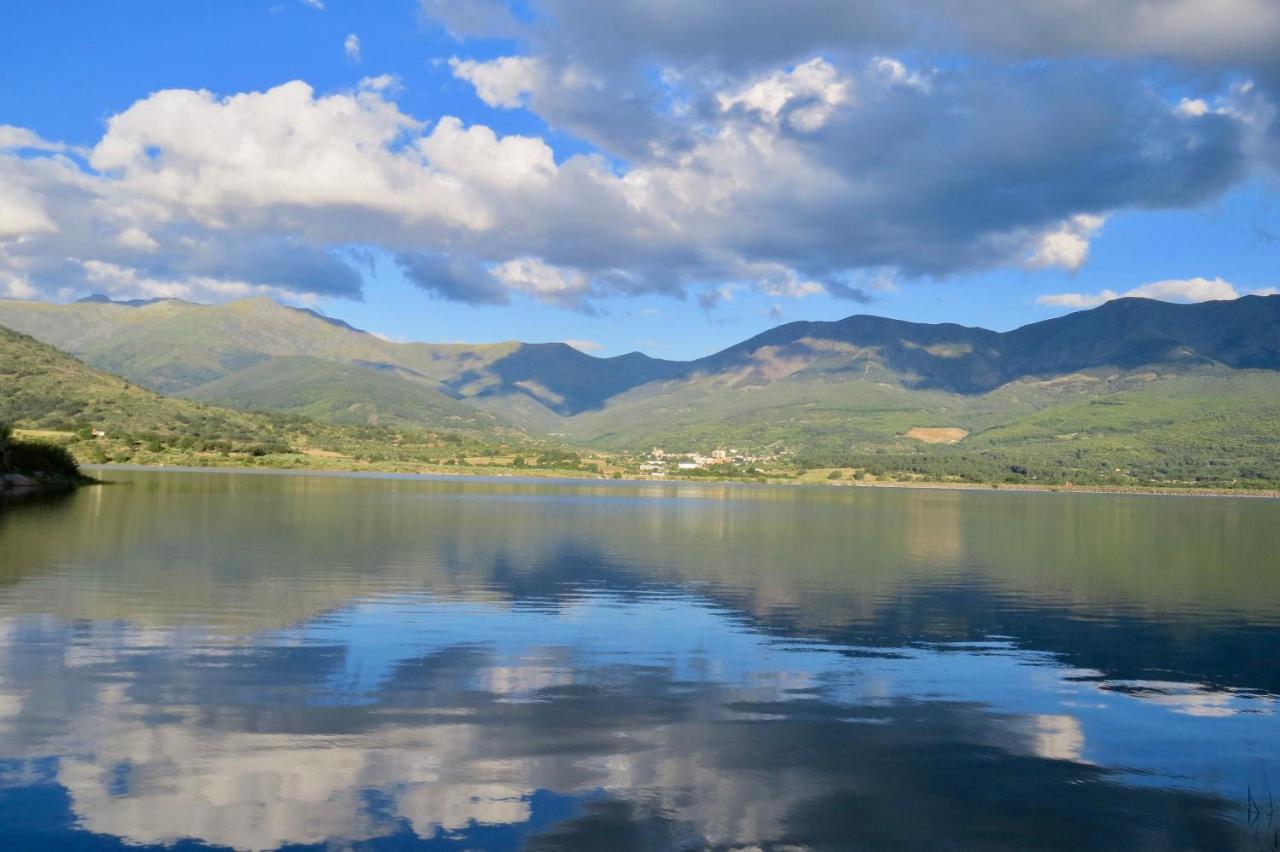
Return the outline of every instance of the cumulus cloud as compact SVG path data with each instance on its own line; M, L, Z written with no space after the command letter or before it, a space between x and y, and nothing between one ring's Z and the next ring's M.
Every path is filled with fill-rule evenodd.
M130 226L121 231L115 240L121 247L149 253L158 250L160 244L146 232L137 226Z
M1191 117L1197 117L1205 115L1210 111L1210 107L1204 99L1183 97L1179 101L1176 107L1176 111L1181 114Z
M201 223L224 226L239 218L246 223L278 217L281 208L374 208L411 217L429 212L433 199L456 195L412 154L397 154L390 149L399 139L423 126L373 90L319 97L303 82L291 82L266 91L218 98L208 91L167 90L152 95L109 119L106 133L88 158L93 168L112 179L111 186L135 197L177 208Z
M1062 223L1059 227L1043 234L1028 262L1032 267L1058 266L1075 272L1083 265L1088 256L1090 239L1101 228L1105 220L1102 216L1079 214Z
M349 263L354 248L377 247L396 259L409 280L441 298L500 305L517 295L588 313L609 297L659 292L713 306L727 289L748 287L780 299L822 294L866 302L879 279L900 282L1008 266L1082 268L1106 216L1121 210L1186 208L1213 199L1277 151L1272 94L1280 81L1269 52L1280 16L1271 3L1229 0L1213 15L1191 0L1148 3L1081 0L1087 16L1036 0L1015 7L977 0L978 13L936 0L814 0L801 13L776 0L723 0L694 4L533 0L514 13L504 3L425 0L422 7L460 41L450 71L491 108L530 111L585 145L566 155L538 135L506 134L444 114L411 115L399 107L394 77L366 78L350 91L319 93L300 80L255 92L159 91L109 118L103 137L86 152L74 152L21 128L0 126L0 272L45 295L85 288L88 261L135 271L135 282L167 282L211 292L243 285L359 298L360 276ZM1178 75L1177 99L1131 60L1158 60ZM468 57L468 38L501 37L503 50Z
M569 338L562 341L564 343L582 352L590 354L602 351L604 349L604 345L592 340L576 339Z
M507 261L497 266L494 272L496 278L512 289L525 292L547 302L568 308L590 313L593 309L589 300L593 290L590 279L580 271L552 266L537 258L527 257Z
M344 53L347 59L355 64L361 62L361 42L357 34L351 32L344 40L343 45Z
M1219 300L1232 300L1244 295L1233 285L1219 277L1211 279L1197 277L1186 279L1170 279L1147 283L1123 292L1106 289L1095 293L1066 293L1043 295L1036 300L1039 304L1077 309L1094 307L1116 299L1133 297L1154 299L1164 301L1189 303ZM1254 295L1271 295L1276 292L1273 287L1248 292Z
M58 227L48 214L44 204L39 196L20 186L11 186L0 197L0 238L29 236L35 234L56 232Z
M540 61L529 57L508 56L488 61L464 60L455 57L450 60L450 67L456 77L472 84L478 97L487 104L494 107L513 108L522 105L529 93L545 85L545 73Z
M831 289L829 285L803 277L791 269L779 264L765 263L755 263L744 266L740 273L745 277L744 284L751 285L757 290L773 297L787 297L796 299L827 292Z
M1231 116L1207 115L1187 129L1172 108L1153 100L1126 107L1116 81L1103 76L1047 76L1039 86L1087 93L1075 114L1034 104L1032 88L992 93L992 87L935 72L933 84L952 93L941 116L933 95L877 62L845 73L820 59L722 89L708 125L672 154L619 167L589 153L558 161L551 145L537 136L506 135L447 116L430 123L400 110L392 78L370 78L351 92L320 95L302 81L228 97L188 90L159 91L111 118L86 167L61 155L0 158L6 174L0 225L37 268L32 279L67 286L84 267L66 258L135 266L143 279L173 281L185 274L316 292L359 294L358 276L340 271L327 249L350 245L377 245L401 257L411 280L443 297L481 304L499 303L515 292L578 311L611 294L672 293L738 282L775 296L800 297L820 292L864 301L866 291L849 283L863 269L897 269L907 275L936 274L1022 261L1078 268L1101 218L1092 212L1132 204L1175 206L1211 195L1234 178L1236 133ZM248 234L255 245L274 244L276 261L257 270L238 261ZM518 96L519 87L488 81L495 104ZM1125 107L1132 113L1123 131L1101 116ZM1010 156L1022 161L1024 173L1011 178L1005 171ZM1072 198L1056 196L1064 181L1073 187ZM937 134L965 141L941 145ZM212 249L231 249L220 262Z
M788 124L795 130L809 132L819 129L839 106L849 101L851 82L841 76L829 62L818 57L787 71L780 71L754 81L736 92L723 92L716 96L720 109L726 111L738 108L754 112L773 124L781 120L785 111Z
M48 142L29 129L8 125L0 125L0 151L13 150L61 151L66 150L66 146L61 144Z
M673 165L695 172L709 157L750 152L755 181L768 184L770 168L793 167L816 176L829 165L830 186L847 192L843 205L814 195L805 205L776 193L775 224L800 240L806 227L823 269L804 269L810 277L871 263L902 268L908 276L978 269L1009 262L1080 268L1096 228L1083 225L1117 209L1193 206L1230 186L1246 169L1244 117L1166 102L1133 68L1075 61L1075 54L1132 55L1125 43L1048 42L1035 48L1063 61L1026 66L995 59L958 68L913 67L885 48L982 50L998 58L1016 53L1002 33L968 25L945 3L815 3L799 16L779 2L751 2L749 15L735 4L714 3L659 8L643 3L590 4L565 0L535 2L519 28L529 53L480 64L455 64L455 73L473 83L486 103L527 107L560 128L583 135L643 169ZM1033 3L1010 13L1029 23L1061 24L1063 16L1051 5ZM633 121L612 108L595 126L589 103L645 106ZM1248 27L1235 27L1220 37L1232 50L1258 41ZM1161 31L1173 34L1149 50L1177 53L1181 29L1170 24ZM460 13L454 4L427 2L427 11L452 21ZM1236 15L1253 15L1265 30L1272 16L1263 9L1239 7ZM749 138L740 126L753 121L778 128ZM751 186L746 173L719 180L720 186ZM579 96L556 77L571 68ZM1084 27L1105 37L1110 31L1089 21Z

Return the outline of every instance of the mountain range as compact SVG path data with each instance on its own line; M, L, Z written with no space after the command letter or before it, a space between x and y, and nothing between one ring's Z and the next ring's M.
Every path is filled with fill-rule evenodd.
M635 352L611 358L596 358L563 343L432 344L391 342L321 314L259 298L209 306L166 299L123 303L97 297L70 305L0 300L0 323L74 355L92 367L161 394L241 409L278 411L341 424L415 425L547 435L598 447L638 449L656 444L705 449L724 445L827 452L939 442L977 449L1019 440L1038 442L1058 453L1127 435L1153 453L1161 435L1179 445L1168 429L1191 428L1199 441L1222 431L1268 449L1280 420L1280 296L1249 296L1237 300L1184 305L1129 298L1003 333L952 324L929 325L861 315L832 322L796 322L780 325L707 357L689 361L660 360Z

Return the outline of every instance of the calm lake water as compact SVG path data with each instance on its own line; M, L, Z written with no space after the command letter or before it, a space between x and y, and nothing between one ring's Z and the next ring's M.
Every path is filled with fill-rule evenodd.
M0 849L235 848L501 849L846 848L990 849L1107 848L1273 849L1280 817L1280 503L1260 500L698 485L492 481L110 471L114 484L51 501L0 507Z

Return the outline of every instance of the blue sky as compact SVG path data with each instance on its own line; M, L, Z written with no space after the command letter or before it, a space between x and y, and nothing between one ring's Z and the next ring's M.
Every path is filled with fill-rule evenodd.
M65 300L101 290L117 297L172 295L210 301L262 293L320 309L391 338L436 340L571 340L598 354L702 355L782 321L863 313L1007 329L1130 292L1177 300L1226 297L1280 287L1280 210L1277 199L1280 10L1256 0L1171 0L1165 13L1127 0L1087 0L1072 8L1033 0L995 23L976 4L969 19L935 0L814 2L802 16L771 0L700 3L475 0L69 4L15 0L0 17L0 297Z

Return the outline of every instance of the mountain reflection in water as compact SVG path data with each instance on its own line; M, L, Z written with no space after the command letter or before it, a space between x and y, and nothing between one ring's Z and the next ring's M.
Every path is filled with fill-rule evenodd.
M1279 666L1273 657L1280 633L1280 504L1268 501L965 492L388 479L112 471L117 483L56 501L0 508L0 847L44 849L196 844L252 849L331 845L382 848L906 847L911 848L1267 848L1275 825L1247 805L1280 784Z

